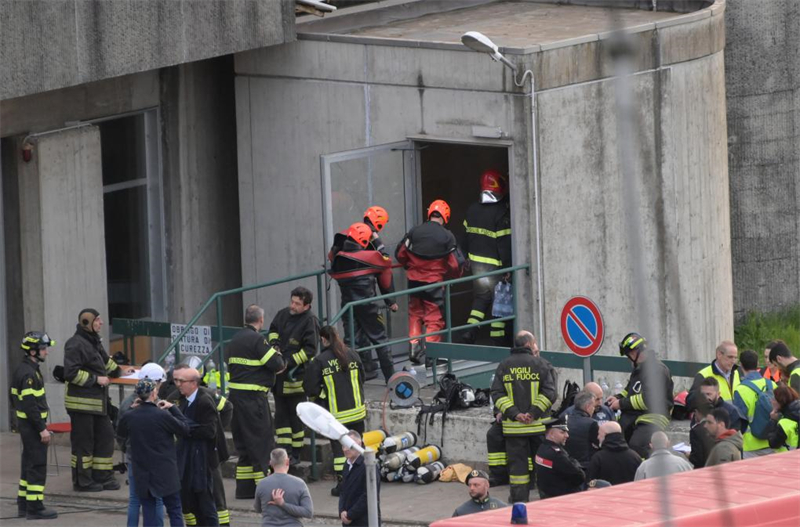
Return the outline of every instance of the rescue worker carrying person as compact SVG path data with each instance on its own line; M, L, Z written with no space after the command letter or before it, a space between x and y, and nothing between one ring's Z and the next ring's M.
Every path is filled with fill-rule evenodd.
M71 432L70 436L72 456L71 460L73 489L77 491L94 492L120 489L120 484L113 476L114 431L109 414L108 386L112 377L133 373L134 369L126 368L124 372L109 356L103 346L100 334L103 322L99 312L92 308L82 309L79 314L76 332L64 345L64 377L66 381L65 406L71 421Z
M467 259L467 265L471 270L473 276L492 271L511 265L511 230L509 201L507 195L507 179L496 170L486 170L481 177L481 191L480 202L473 203L468 209L464 223L465 232L460 242L462 252ZM490 318L494 293L494 289L501 277L495 275L473 281L473 300L467 324L476 324ZM496 345L505 346L509 343L505 330L505 322L492 322L490 326L490 335ZM470 344L475 342L479 328L471 328L462 333L462 342Z
M549 417L549 411L557 396L556 385L550 366L545 360L532 354L529 340L534 338L530 332L521 332L516 336L510 356L504 359L497 368L491 389L491 395L495 405L503 414L502 428L506 446L510 487L510 502L527 502L529 497L530 474L533 470L530 460L534 458L545 432L543 420Z
M345 306L348 302L374 297L376 281L382 294L392 294L394 290L391 268L391 259L377 250L368 248L373 234L369 226L363 223L353 223L346 232L336 234L328 258L331 263L330 275L338 282L341 294L341 305ZM379 307L374 303L357 305L353 308L355 335L355 348L384 344L387 340L385 316L379 312ZM384 345L376 348L381 370L386 382L395 373L391 352L388 346ZM377 377L376 367L369 350L361 354L367 380ZM345 340L352 345L353 339L350 333L349 311L342 318L345 331ZM399 307L393 299L386 299L384 304L395 313Z
M367 414L364 392L364 375L363 366L357 354L345 346L334 326L325 326L320 331L322 351L308 365L304 381L304 390L309 399L328 409L334 418L350 430L355 430L363 434L365 427L364 421ZM331 441L334 469L336 476L336 485L331 490L331 496L338 496L346 461L341 444L337 441Z
M407 273L409 289L460 277L463 260L458 252L455 237L444 225L448 223L450 218L450 206L443 200L439 199L432 202L428 208L427 221L408 232L398 245L395 254L397 261L403 265ZM444 327L444 286L410 295L408 311L409 337L417 337L423 333L441 331ZM422 364L425 345L418 338L410 341L411 346L410 359L413 364ZM423 340L430 342L441 342L441 335L431 335Z
M311 291L299 285L290 292L290 306L282 309L275 316L269 328L268 339L270 345L280 351L286 363L286 369L277 376L274 393L275 407L275 422L278 447L285 449L290 456L290 465L299 463L305 436L303 424L296 412L297 404L306 400L303 388L303 378L306 364L317 354L319 339L319 322L316 316L311 310L313 298Z
M56 345L46 333L35 331L26 333L20 345L24 358L14 371L11 384L11 399L17 419L17 426L22 444L21 461L21 470L17 500L19 517L30 519L55 519L58 515L56 511L44 506L44 492L47 473L47 449L51 439L51 435L46 426L49 409L46 398L43 378L39 369L39 363L44 361L47 355L47 348Z
M235 476L236 485L235 494L236 499L254 499L257 483L267 475L269 468L269 455L274 446L274 429L267 394L274 387L276 375L285 369L285 362L280 352L269 344L260 332L264 324L264 309L254 304L246 308L244 318L245 328L236 333L225 349L225 358L230 376L228 384L229 397L235 408L231 422L231 428L234 445L238 454Z
M648 350L646 340L639 333L632 332L625 336L619 344L620 355L625 356L633 363L634 368L624 390L620 393L609 397L605 402L613 411L621 410L620 424L629 446L645 459L649 457L650 440L654 432L666 430L669 424L671 411L673 404L673 382L670 371L656 356L654 351Z

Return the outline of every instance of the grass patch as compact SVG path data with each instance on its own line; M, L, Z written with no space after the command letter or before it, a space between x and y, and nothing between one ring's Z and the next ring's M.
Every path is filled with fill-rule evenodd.
M779 339L784 341L795 356L800 357L800 304L794 306L778 312L765 314L757 312L750 312L742 323L735 328L735 340L739 350L754 349L763 361L763 351L767 343L772 340Z

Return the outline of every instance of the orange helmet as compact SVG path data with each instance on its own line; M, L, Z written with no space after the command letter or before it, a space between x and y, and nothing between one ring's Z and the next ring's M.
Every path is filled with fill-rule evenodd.
M370 206L364 213L364 221L369 220L372 225L379 232L381 231L389 220L388 212L381 206Z
M363 248L366 248L370 241L372 234L372 229L364 223L359 222L351 225L347 232L347 236L352 239Z
M442 217L445 223L448 223L451 215L450 206L443 200L439 199L432 202L428 209L427 216L429 220L434 212L439 213Z
M499 201L507 194L507 180L501 173L493 169L489 169L484 172L481 177L481 194L483 203L491 203Z

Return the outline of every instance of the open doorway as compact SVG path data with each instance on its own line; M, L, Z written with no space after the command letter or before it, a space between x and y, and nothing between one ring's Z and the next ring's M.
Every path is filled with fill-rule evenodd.
M480 193L480 177L485 170L493 169L507 175L509 170L509 153L507 147L435 142L415 142L420 154L420 168L421 202L420 210L426 211L429 203L436 199L444 199L451 207L451 218L448 226L460 242L464 234L464 220L468 206L478 200ZM472 300L472 284L462 284L453 288L451 300L452 322L454 326L466 324ZM489 327L481 327L478 343L489 343Z

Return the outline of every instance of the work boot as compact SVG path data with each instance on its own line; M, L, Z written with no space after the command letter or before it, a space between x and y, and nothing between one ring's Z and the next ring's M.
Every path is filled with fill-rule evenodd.
M119 483L116 479L113 477L103 483L102 486L103 490L108 490L110 491L119 490L121 487Z
M423 364L425 355L425 349L423 344L419 341L411 343L410 359L411 363L415 365L419 365Z
M461 335L461 342L464 344L474 344L477 338L477 328L473 328L464 331Z
M17 505L18 503L18 517L25 517L27 514L27 504L25 500L18 500Z
M92 482L92 483L86 486L73 485L73 490L79 492L100 492L104 490L104 488L102 484L96 482Z
M41 508L33 509L28 507L26 519L29 520L45 520L54 519L58 517L58 512L52 509L42 506Z

